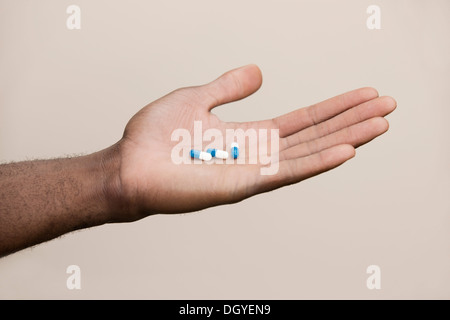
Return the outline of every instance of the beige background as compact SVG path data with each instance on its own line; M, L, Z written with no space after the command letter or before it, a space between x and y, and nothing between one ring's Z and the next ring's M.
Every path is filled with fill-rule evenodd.
M249 63L257 63L263 71L264 83L260 91L248 99L215 110L225 120L243 121L272 117L358 87L373 86L383 95L392 95L398 102L398 109L388 117L391 127L388 133L356 151L358 156L336 170L292 186L252 198L235 205L218 207L187 215L155 216L130 224L103 226L73 233L0 260L0 298L7 299L92 299L285 299L348 298L373 299L450 298L450 161L448 120L450 116L450 1L284 1L111 1L24 1L0 0L0 162L88 153L107 147L118 140L128 119L143 106L175 88L208 82L229 69ZM66 289L66 267L72 264L80 265L82 273L82 290ZM81 6L81 30L68 31L66 9L71 3ZM381 267L382 290L368 290L366 268L373 263ZM371 3L381 6L381 30L368 30L366 9Z

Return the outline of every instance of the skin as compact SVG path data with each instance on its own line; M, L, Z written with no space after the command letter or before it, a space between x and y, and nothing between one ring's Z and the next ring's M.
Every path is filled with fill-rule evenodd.
M276 118L263 121L240 123L222 121L210 111L215 107L245 98L259 89L263 80L258 66L250 65L227 72L217 79L205 85L178 89L146 106L130 119L125 129L122 139L112 146L98 152L85 156L63 159L31 161L0 165L0 255L3 256L75 230L111 223L136 221L152 214L162 214L191 212L218 205L238 202L253 195L296 183L334 168L355 156L355 148L370 141L388 130L388 122L383 118L395 109L396 103L392 97L380 97L374 88L363 88L351 91L308 107L299 109ZM223 132L227 129L279 129L279 172L273 175L260 175L260 164L221 164L203 165L175 164L170 159L172 148L179 142L170 140L174 129L185 128L193 132L194 121L202 121L203 132L209 128L216 128Z

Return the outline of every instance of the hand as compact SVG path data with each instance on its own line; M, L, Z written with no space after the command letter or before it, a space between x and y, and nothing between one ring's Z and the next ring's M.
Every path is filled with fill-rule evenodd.
M257 91L263 81L260 70L253 64L226 73L214 81L201 86L178 89L141 109L127 124L123 137L111 150L118 175L110 185L109 195L114 195L119 208L112 220L117 222L137 220L150 214L189 212L217 205L237 202L253 195L298 182L336 167L354 156L356 147L368 142L388 130L388 123L383 117L393 111L396 106L395 100L389 97L380 97L374 88L361 88L308 107L299 109L274 119L256 122L236 123L224 122L210 112L214 107L244 98ZM279 172L273 175L260 175L261 164L206 164L196 165L172 163L170 156L172 149L178 142L170 140L174 129L185 128L193 133L194 121L202 121L203 130L215 127L223 132L227 129L279 129Z

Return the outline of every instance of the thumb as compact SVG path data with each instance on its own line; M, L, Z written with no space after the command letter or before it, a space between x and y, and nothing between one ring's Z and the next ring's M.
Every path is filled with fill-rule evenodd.
M235 69L234 69L225 73L215 80L200 87L200 90L204 91L205 95L211 99L207 104L208 111L217 106L242 99L250 95L258 90L262 83L262 75L260 70L256 65L252 64Z

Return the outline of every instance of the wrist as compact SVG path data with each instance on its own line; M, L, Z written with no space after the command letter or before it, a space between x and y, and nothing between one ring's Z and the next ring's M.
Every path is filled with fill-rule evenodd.
M118 142L110 147L99 152L98 153L99 159L96 160L100 166L100 176L98 177L100 196L106 215L107 223L120 221L127 208L125 197L123 191L121 179L121 165L120 142Z

